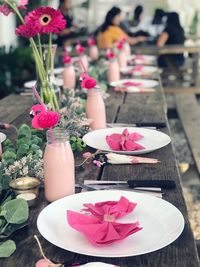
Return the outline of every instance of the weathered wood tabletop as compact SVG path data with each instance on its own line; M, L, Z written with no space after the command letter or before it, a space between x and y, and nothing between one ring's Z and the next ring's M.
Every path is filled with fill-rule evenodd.
M128 165L107 165L100 169L93 165L89 165L82 171L76 171L76 181L82 181L86 179L119 180L136 178L139 179L173 179L176 183L177 187L173 190L166 190L163 198L177 207L183 214L185 221L185 227L183 233L176 241L164 248L154 252L139 256L120 258L100 258L82 255L63 250L53 245L44 239L39 233L36 226L37 216L47 204L44 198L43 190L41 188L38 204L34 207L30 208L30 214L29 225L25 228L18 231L13 237L17 244L17 251L9 258L1 261L0 266L5 267L23 266L24 267L32 267L41 256L33 236L38 235L46 255L56 262L62 262L68 260L91 262L92 261L101 261L118 265L122 267L131 267L135 266L140 267L199 267L197 252L194 240L188 219L185 203L183 198L179 175L172 147L171 144L161 149L153 152L147 155L150 157L158 158L162 163L152 165L148 164ZM166 113L166 109L161 86L157 88L157 93L145 94L129 94L117 93L110 91L110 97L106 100L107 118L108 122L121 122L125 123L142 122L167 122ZM14 118L9 115L3 117L3 111L2 102L0 102L2 113L0 118L6 122L11 122L18 125L29 120L28 115L20 111L18 116ZM167 127L159 130L169 134L168 123ZM17 101L23 101L22 98L18 97L14 106L18 106ZM3 105L8 106L5 100Z

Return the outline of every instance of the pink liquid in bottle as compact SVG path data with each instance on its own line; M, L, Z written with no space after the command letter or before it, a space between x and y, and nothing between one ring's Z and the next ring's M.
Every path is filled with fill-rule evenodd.
M106 117L105 106L100 90L95 88L93 89L88 90L87 94L86 111L86 115L88 119L92 119L92 123L90 125L91 129L93 130L106 128Z
M75 67L71 64L66 64L63 72L63 84L64 88L70 89L74 89L76 85L76 76L74 68Z
M92 59L90 60L96 61L94 60L98 60L99 56L99 54L98 47L95 45L91 46L89 48L89 57Z
M51 202L61 198L75 193L74 157L71 148L70 144L68 140L68 136L64 130L60 129L56 129L51 131L51 130L47 131L47 145L45 149L44 156L44 176L45 196L48 201Z
M0 141L0 157L1 159L2 151L2 145Z
M80 62L81 60L80 65L81 72L84 72L88 70L88 60L87 55L81 55L80 58ZM82 61L82 65L81 63Z
M118 55L118 58L119 68L123 68L127 67L127 60L126 55L124 51L125 50L121 50Z
M124 51L127 57L131 55L131 48L128 42L125 42L124 45Z
M116 59L111 59L113 60L109 60L108 71L107 75L108 77L108 81L109 83L117 81L121 78L120 77L119 65Z

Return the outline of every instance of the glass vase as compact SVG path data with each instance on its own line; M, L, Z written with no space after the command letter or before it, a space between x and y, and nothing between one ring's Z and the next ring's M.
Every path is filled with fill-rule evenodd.
M65 129L52 129L47 131L47 143L44 154L44 180L45 196L48 201L51 202L61 198L75 193L75 177L74 162L74 158L72 150L69 141L69 137Z
M39 53L42 60L42 66L37 61L36 64L36 72L37 74L36 89L40 95L42 99L45 104L50 105L51 110L59 110L59 105L61 101L61 91L59 86L57 85L54 73L54 60L57 46L56 45L52 45L50 50L48 45L42 45L42 46L38 48Z

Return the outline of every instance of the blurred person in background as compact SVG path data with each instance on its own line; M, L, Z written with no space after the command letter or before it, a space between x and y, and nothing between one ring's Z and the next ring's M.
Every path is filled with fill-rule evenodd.
M105 18L105 20L98 30L97 39L98 47L104 49L108 48L112 48L115 42L119 41L125 38L126 38L130 45L132 45L136 44L140 42L146 41L146 37L142 36L134 37L130 37L120 28L120 24L122 21L121 13L121 9L117 7L112 7L108 12Z
M66 28L58 34L58 38L57 41L59 46L66 46L69 44L69 40L77 36L77 34L76 34L79 28L79 26L74 23L74 19L72 13L72 11L71 0L60 0L59 8L61 11L61 12L66 20L67 21Z
M179 15L175 12L169 12L167 16L166 26L162 33L160 35L157 40L157 45L158 47L162 47L166 45L176 45L174 44L184 45L185 38L184 33L184 31L180 23ZM184 64L184 55L182 54L174 54L172 55L165 55L167 56L162 55L158 58L158 62L159 66L164 67L168 66L168 62L170 61L174 63L178 66L180 66Z
M138 5L134 10L133 15L133 19L131 23L131 24L133 27L137 27L140 23L142 20L143 11L143 7L140 5Z

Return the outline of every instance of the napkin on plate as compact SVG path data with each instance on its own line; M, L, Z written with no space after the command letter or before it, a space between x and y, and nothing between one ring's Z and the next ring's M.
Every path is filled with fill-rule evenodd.
M86 209L84 208L83 210L90 213L94 216L102 220L104 219L105 214L106 214L115 218L116 219L121 218L132 212L135 208L137 204L133 202L130 202L127 198L123 197L121 197L119 201L113 201L99 202L93 205L94 204L84 204L84 207L86 207Z
M131 86L138 87L143 85L143 83L139 82L127 81L125 83L124 81L122 85L125 86Z
M124 129L122 133L123 134L115 133L109 136L106 136L106 141L109 146L112 150L121 151L128 151L141 150L145 148L141 145L135 142L136 141L138 141L143 138L143 136L137 132L129 133L127 129Z
M85 211L90 212L91 215L88 215L68 210L67 213L67 219L70 226L76 230L84 234L87 239L95 246L101 246L108 245L120 241L142 229L139 225L139 222L129 223L120 223L116 222L117 219L123 217L133 211L136 206L136 203L130 202L125 197L121 197L119 201L109 201L96 203L95 205L91 204L83 204L86 208Z
M130 73L134 72L132 73L136 72L140 72L143 71L144 67L143 65L136 65L138 66L134 66L130 71Z

